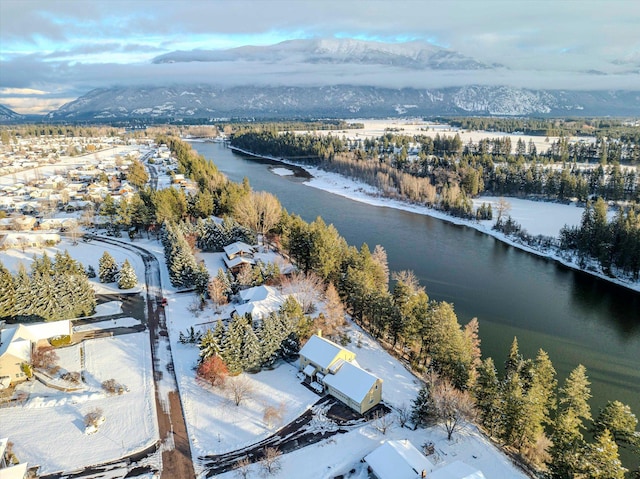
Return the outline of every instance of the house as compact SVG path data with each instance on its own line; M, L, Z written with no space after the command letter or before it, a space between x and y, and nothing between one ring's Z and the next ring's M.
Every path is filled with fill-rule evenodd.
M485 475L480 470L469 465L461 461L457 460L437 470L430 475L428 479L486 479Z
M7 457L7 447L9 443L8 438L0 438L0 479L23 479L26 477L28 464L26 463L13 464L11 457Z
M223 249L228 259L232 260L233 259L239 256L248 257L252 258L256 248L241 241L237 241L224 247Z
M225 256L223 258L226 266L228 270L235 274L240 270L242 266L246 264L250 266L256 264L253 255L255 248L243 242L238 241L224 247Z
M364 458L373 476L378 479L412 479L430 477L433 466L427 458L407 440L390 440L381 445Z
M300 361L299 366L311 387L318 392L326 392L342 402L358 413L363 414L380 403L382 396L382 380L361 368L355 362L355 353L348 350L318 335L313 335L303 347L300 352Z
M286 300L286 296L282 295L276 288L269 286L262 285L239 291L239 296L242 303L235 308L235 313L242 317L249 312L255 320L261 320L272 312L277 311Z
M22 369L22 363L30 363L32 350L42 344L47 343L48 339L72 334L71 324L70 320L23 324L3 326L0 330L0 388L6 387L10 384L27 379Z
M312 380L316 378L318 373L324 376L338 370L345 362L353 361L355 358L355 353L349 351L333 342L318 335L313 335L307 342L300 351L299 355L299 366L306 376Z
M337 372L333 374L326 375L323 380L328 392L331 396L335 397L355 411L363 414L380 403L382 391L382 380L351 362L344 362Z

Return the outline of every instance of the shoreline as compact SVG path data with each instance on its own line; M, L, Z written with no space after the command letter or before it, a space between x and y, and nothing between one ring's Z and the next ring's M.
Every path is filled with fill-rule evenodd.
M399 200L379 196L377 189L372 186L347 177L326 171L316 167L297 163L286 159L257 154L229 145L230 149L236 152L257 158L276 161L286 165L302 168L310 174L311 178L304 182L305 185L347 198L374 206L391 208L428 216L459 226L465 226L493 237L502 242L525 252L539 257L557 262L568 268L590 275L636 292L640 292L640 281L633 282L618 278L608 276L601 272L580 268L576 263L551 252L541 251L520 243L503 234L474 221L455 217L422 205L412 204Z

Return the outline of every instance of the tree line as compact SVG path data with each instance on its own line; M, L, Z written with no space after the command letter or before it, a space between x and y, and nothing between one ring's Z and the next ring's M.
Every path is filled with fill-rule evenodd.
M34 256L29 272L21 262L18 271L14 276L0 261L0 318L17 322L40 321L53 321L92 315L95 309L95 294L83 266L66 252L57 252L52 261L45 252L41 257Z

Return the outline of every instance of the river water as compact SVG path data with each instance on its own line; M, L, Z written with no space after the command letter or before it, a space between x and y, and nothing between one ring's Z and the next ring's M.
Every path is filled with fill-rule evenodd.
M609 400L617 399L631 406L636 415L640 415L640 294L584 273L572 270L552 261L529 254L469 228L426 216L390 208L372 206L306 186L303 171L295 176L279 176L269 171L278 163L239 155L217 143L192 143L195 149L214 162L234 182L247 177L254 190L268 191L276 195L287 210L310 222L321 215L327 224L333 223L343 237L352 245L368 244L371 250L378 243L387 251L390 271L409 269L415 272L431 299L452 301L461 324L466 324L473 316L479 319L483 357L491 356L500 369L515 335L521 351L526 357L534 357L540 347L548 352L558 373L559 383L580 363L586 366L591 383L593 415Z

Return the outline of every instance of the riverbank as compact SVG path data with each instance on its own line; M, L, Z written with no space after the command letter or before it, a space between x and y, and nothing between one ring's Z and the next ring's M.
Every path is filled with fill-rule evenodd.
M559 252L552 248L541 250L521 243L515 239L492 229L493 221L482 222L455 217L428 207L382 197L376 188L361 182L311 166L280 158L256 154L233 146L229 146L233 151L258 158L272 160L306 170L313 177L304 184L315 188L374 206L388 207L433 217L454 224L468 227L493 237L503 242L526 252L555 261L565 266L597 277L640 293L640 282L625 278L608 276L600 270L598 265L594 262L588 262L584 268L580 267L574 255L568 252ZM558 207L556 203L529 201L531 208ZM540 233L529 228L529 233L534 235L539 234L547 234L547 232ZM520 222L518 216L512 215L513 219ZM279 171L275 174L283 174Z

